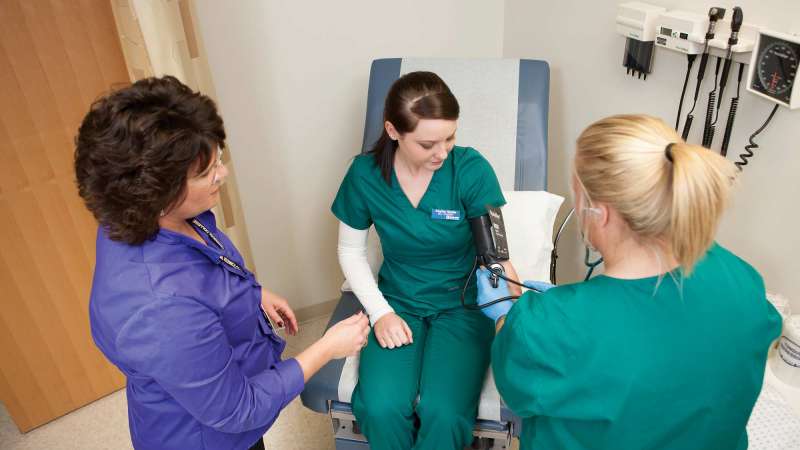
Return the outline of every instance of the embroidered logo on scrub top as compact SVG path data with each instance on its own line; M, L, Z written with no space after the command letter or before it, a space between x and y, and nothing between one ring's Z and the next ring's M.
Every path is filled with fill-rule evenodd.
M433 209L431 214L431 218L435 220L449 220L456 221L461 220L461 216L460 211L455 210L437 209Z

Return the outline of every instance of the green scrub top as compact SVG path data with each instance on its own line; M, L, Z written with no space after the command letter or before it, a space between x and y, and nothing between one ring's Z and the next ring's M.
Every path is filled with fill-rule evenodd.
M374 224L381 243L384 260L379 273L379 288L395 310L423 316L459 306L461 292L475 260L475 250L468 219L485 214L487 205L502 207L505 203L497 177L487 160L473 148L455 146L441 167L435 171L429 185L415 209L402 190L393 170L390 185L384 180L373 154L357 155L346 174L331 208L335 216L350 227L363 230ZM474 277L464 299L469 303L475 303L476 291Z
M743 449L747 447L746 424L761 388L769 344L781 334L781 318L773 306L767 301L763 281L754 268L715 243L690 277L676 283L671 276L626 280L599 275L587 282L554 288L541 295L529 291L514 304L492 346L492 365L497 387L509 407L523 418L521 449Z

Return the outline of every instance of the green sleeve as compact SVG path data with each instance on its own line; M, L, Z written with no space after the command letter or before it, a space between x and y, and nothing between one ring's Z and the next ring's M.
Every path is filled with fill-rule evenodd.
M364 156L354 159L340 186L337 194L332 205L331 210L338 219L349 226L356 229L363 230L369 228L372 223L371 215L366 200L364 193L366 180L361 174L363 164L371 162L363 160Z
M714 241L709 252L717 252L725 254L729 258L733 258L749 277L753 290L753 295L761 302L765 309L764 322L764 338L770 343L781 336L782 328L782 318L777 310L767 298L765 284L763 278L755 268L744 260Z
M467 218L473 218L486 214L486 205L498 207L506 203L497 177L491 165L479 152L471 148L465 148L463 157L459 164L458 182L460 187L461 199L466 211Z
M765 308L765 321L764 334L768 343L772 343L773 341L781 336L783 324L783 320L780 314L771 302L767 299L765 284L761 275L749 264L746 263L751 274L758 298L762 301Z
M492 368L497 388L508 407L522 417L557 414L559 408L569 403L581 386L577 366L580 356L581 338L567 314L561 307L562 300L553 290L562 290L557 288L542 294L528 292L521 297L511 309L502 328L495 338L492 349Z

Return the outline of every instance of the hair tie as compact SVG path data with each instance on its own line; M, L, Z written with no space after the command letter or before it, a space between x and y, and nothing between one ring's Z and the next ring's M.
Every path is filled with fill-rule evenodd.
M672 163L674 163L672 152L672 147L676 144L674 143L670 143L666 146L665 151L666 159Z

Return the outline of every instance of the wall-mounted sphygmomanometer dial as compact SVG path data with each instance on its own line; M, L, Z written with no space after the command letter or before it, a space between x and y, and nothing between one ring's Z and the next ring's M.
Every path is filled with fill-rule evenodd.
M800 89L796 87L797 82L798 66L800 62L800 36L782 36L763 31L759 37L758 45L754 53L751 69L749 84L750 91L761 95L788 107L793 108L800 106Z

